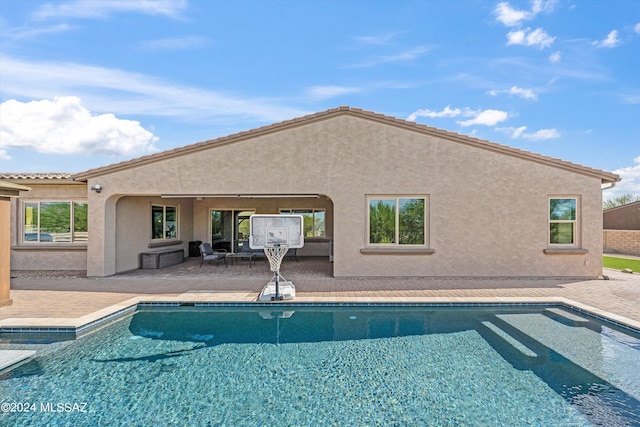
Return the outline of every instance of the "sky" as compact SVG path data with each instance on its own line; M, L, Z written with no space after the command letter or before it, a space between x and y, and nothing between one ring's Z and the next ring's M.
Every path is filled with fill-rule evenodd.
M623 181L604 193L607 198L629 193L640 196L640 0L454 0L340 0L136 0L0 0L0 172L76 172L239 132L344 105L369 110L619 174Z

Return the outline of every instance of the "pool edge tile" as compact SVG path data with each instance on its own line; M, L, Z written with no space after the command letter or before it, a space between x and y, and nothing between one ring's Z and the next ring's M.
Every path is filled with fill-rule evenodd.
M563 297L384 297L380 296L362 297L355 296L329 297L300 297L290 301L257 303L255 292L208 292L200 293L186 292L181 294L139 295L97 311L77 318L9 318L0 321L0 332L88 332L94 328L135 310L142 306L179 306L187 304L202 306L220 306L229 305L233 306L280 305L286 306L297 305L319 306L336 305L417 305L451 306L542 305L561 305L574 310L640 333L640 322Z

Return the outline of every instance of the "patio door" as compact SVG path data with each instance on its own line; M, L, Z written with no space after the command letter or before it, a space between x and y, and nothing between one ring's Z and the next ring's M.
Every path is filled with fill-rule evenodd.
M212 209L210 212L210 228L211 244L214 249L223 249L229 252L237 252L242 245L243 241L248 239L249 235L249 217L256 211L252 210L218 210Z

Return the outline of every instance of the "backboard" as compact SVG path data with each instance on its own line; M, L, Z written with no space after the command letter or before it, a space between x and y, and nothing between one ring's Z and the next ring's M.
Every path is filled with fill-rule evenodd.
M291 248L300 248L304 245L303 222L303 217L299 215L256 214L250 216L250 229L249 244L252 249L264 249L265 246L271 246L275 244L279 244L286 245Z

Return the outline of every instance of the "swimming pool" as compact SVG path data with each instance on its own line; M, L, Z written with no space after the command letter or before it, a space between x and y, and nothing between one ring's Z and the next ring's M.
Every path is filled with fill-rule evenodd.
M132 314L83 338L39 347L43 355L0 377L0 402L35 404L26 412L0 412L0 424L7 421L12 425L468 425L553 425L557 426L640 425L640 337L563 307L403 307L266 305L233 307L144 307ZM34 348L26 344L12 344L13 348Z

